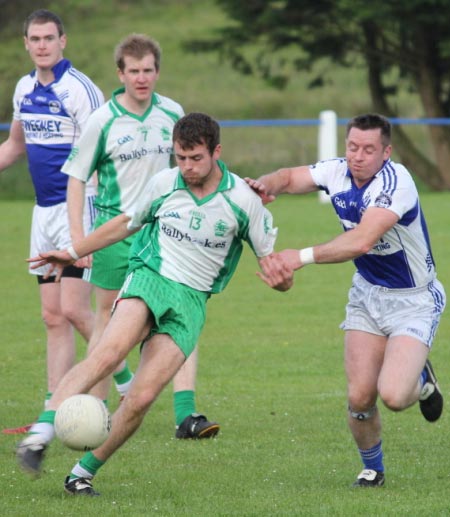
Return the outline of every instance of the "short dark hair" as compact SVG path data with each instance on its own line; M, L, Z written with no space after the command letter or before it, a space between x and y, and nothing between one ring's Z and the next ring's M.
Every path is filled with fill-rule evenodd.
M65 34L65 31L63 23L59 16L52 12L44 9L39 9L30 14L26 19L24 23L23 28L24 36L27 37L28 33L29 26L32 24L38 24L53 23L56 25L60 37Z
M192 149L197 145L206 144L211 156L220 142L220 126L213 118L206 114L197 112L193 112L179 119L175 125L173 131L173 142L177 142L183 149Z
M123 39L115 48L114 56L116 64L119 70L123 71L125 67L124 56L131 56L137 59L141 59L148 54L153 54L155 63L155 69L159 72L161 60L161 47L157 41L143 34L131 34Z
M381 138L384 148L391 143L391 124L387 118L379 114L373 113L364 114L356 116L349 120L347 124L346 133L347 137L352 128L356 128L361 130L380 129L381 133Z

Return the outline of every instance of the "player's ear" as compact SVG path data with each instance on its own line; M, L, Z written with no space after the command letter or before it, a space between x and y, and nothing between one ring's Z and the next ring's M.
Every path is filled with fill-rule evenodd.
M218 160L220 157L222 148L221 144L218 144L214 150L212 155L213 159Z

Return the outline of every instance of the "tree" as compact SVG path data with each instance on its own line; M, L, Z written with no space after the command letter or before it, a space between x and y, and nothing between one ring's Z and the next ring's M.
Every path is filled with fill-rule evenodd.
M258 74L275 87L283 88L292 74L300 70L311 70L317 61L326 58L340 66L353 67L358 60L365 65L373 109L391 118L399 116L394 105L400 82L418 95L426 118L446 118L450 115L450 2L446 0L400 0L396 2L355 0L215 0L231 20L213 39L188 42L187 48L197 51L217 51L239 71L244 74ZM428 129L435 155L436 164L430 161L415 145L399 125L394 125L393 129L397 151L403 163L433 190L450 190L450 128L446 125L429 125ZM327 79L325 72L314 80L314 86L324 84Z

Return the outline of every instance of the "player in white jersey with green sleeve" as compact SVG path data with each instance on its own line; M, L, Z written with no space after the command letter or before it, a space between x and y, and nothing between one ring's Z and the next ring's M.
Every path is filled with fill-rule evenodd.
M115 52L115 59L122 87L114 92L110 101L89 118L86 128L62 170L70 176L68 190L68 203L73 243L78 242L84 235L80 217L83 211L84 185L96 170L98 179L96 206L98 213L95 223L96 229L119 214L128 212L141 196L150 178L163 169L169 167L172 154L172 131L174 124L185 114L180 104L153 91L159 76L161 53L158 43L144 35L132 34L119 43ZM91 350L98 341L109 320L113 303L124 281L128 266L128 255L134 237L130 236L122 241L96 252L93 256L90 280L95 286L97 311L94 332L90 345ZM177 438L207 438L218 434L219 426L216 422L209 422L205 416L197 413L195 405L195 387L197 356L196 350L174 379L174 407ZM124 396L131 382L132 375L125 362L114 375L118 388L122 386ZM109 385L107 380L95 388L94 393L103 399L107 396Z
M113 315L99 343L87 358L72 369L59 385L49 404L50 409L18 447L18 460L24 469L35 474L40 472L45 450L54 436L53 422L56 410L61 402L73 394L86 392L115 368L140 339L145 339L141 348L140 364L128 394L113 416L111 433L105 443L98 448L85 454L64 482L65 490L71 494L92 496L99 495L92 486L92 478L111 455L123 445L139 427L148 409L194 349L205 321L206 303L211 294L222 291L234 272L242 250L242 240L250 245L262 268L267 260L276 261L272 254L277 231L272 227L272 217L259 198L242 179L230 172L219 160L221 152L219 124L203 113L191 113L178 121L173 130L174 149L178 167L154 175L134 210L116 217L67 250L44 253L30 260L38 267L50 263L61 267L138 231L130 252L130 269L115 306ZM292 274L287 282L272 287L286 291L292 284Z

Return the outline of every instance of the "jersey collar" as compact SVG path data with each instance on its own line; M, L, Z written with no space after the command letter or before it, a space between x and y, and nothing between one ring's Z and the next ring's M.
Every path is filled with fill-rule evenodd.
M67 59L63 58L51 68L54 75L54 81L52 82L58 82L66 71L70 68L72 67L72 66L71 62ZM36 68L31 73L31 77L37 78Z
M117 97L125 92L125 87L121 87L113 91L111 99L111 103L113 108L119 113L129 115L129 116L139 120L144 120L148 115L154 105L158 104L158 98L156 93L154 91L152 94L151 102L147 110L140 116L128 111L121 105L117 99Z

